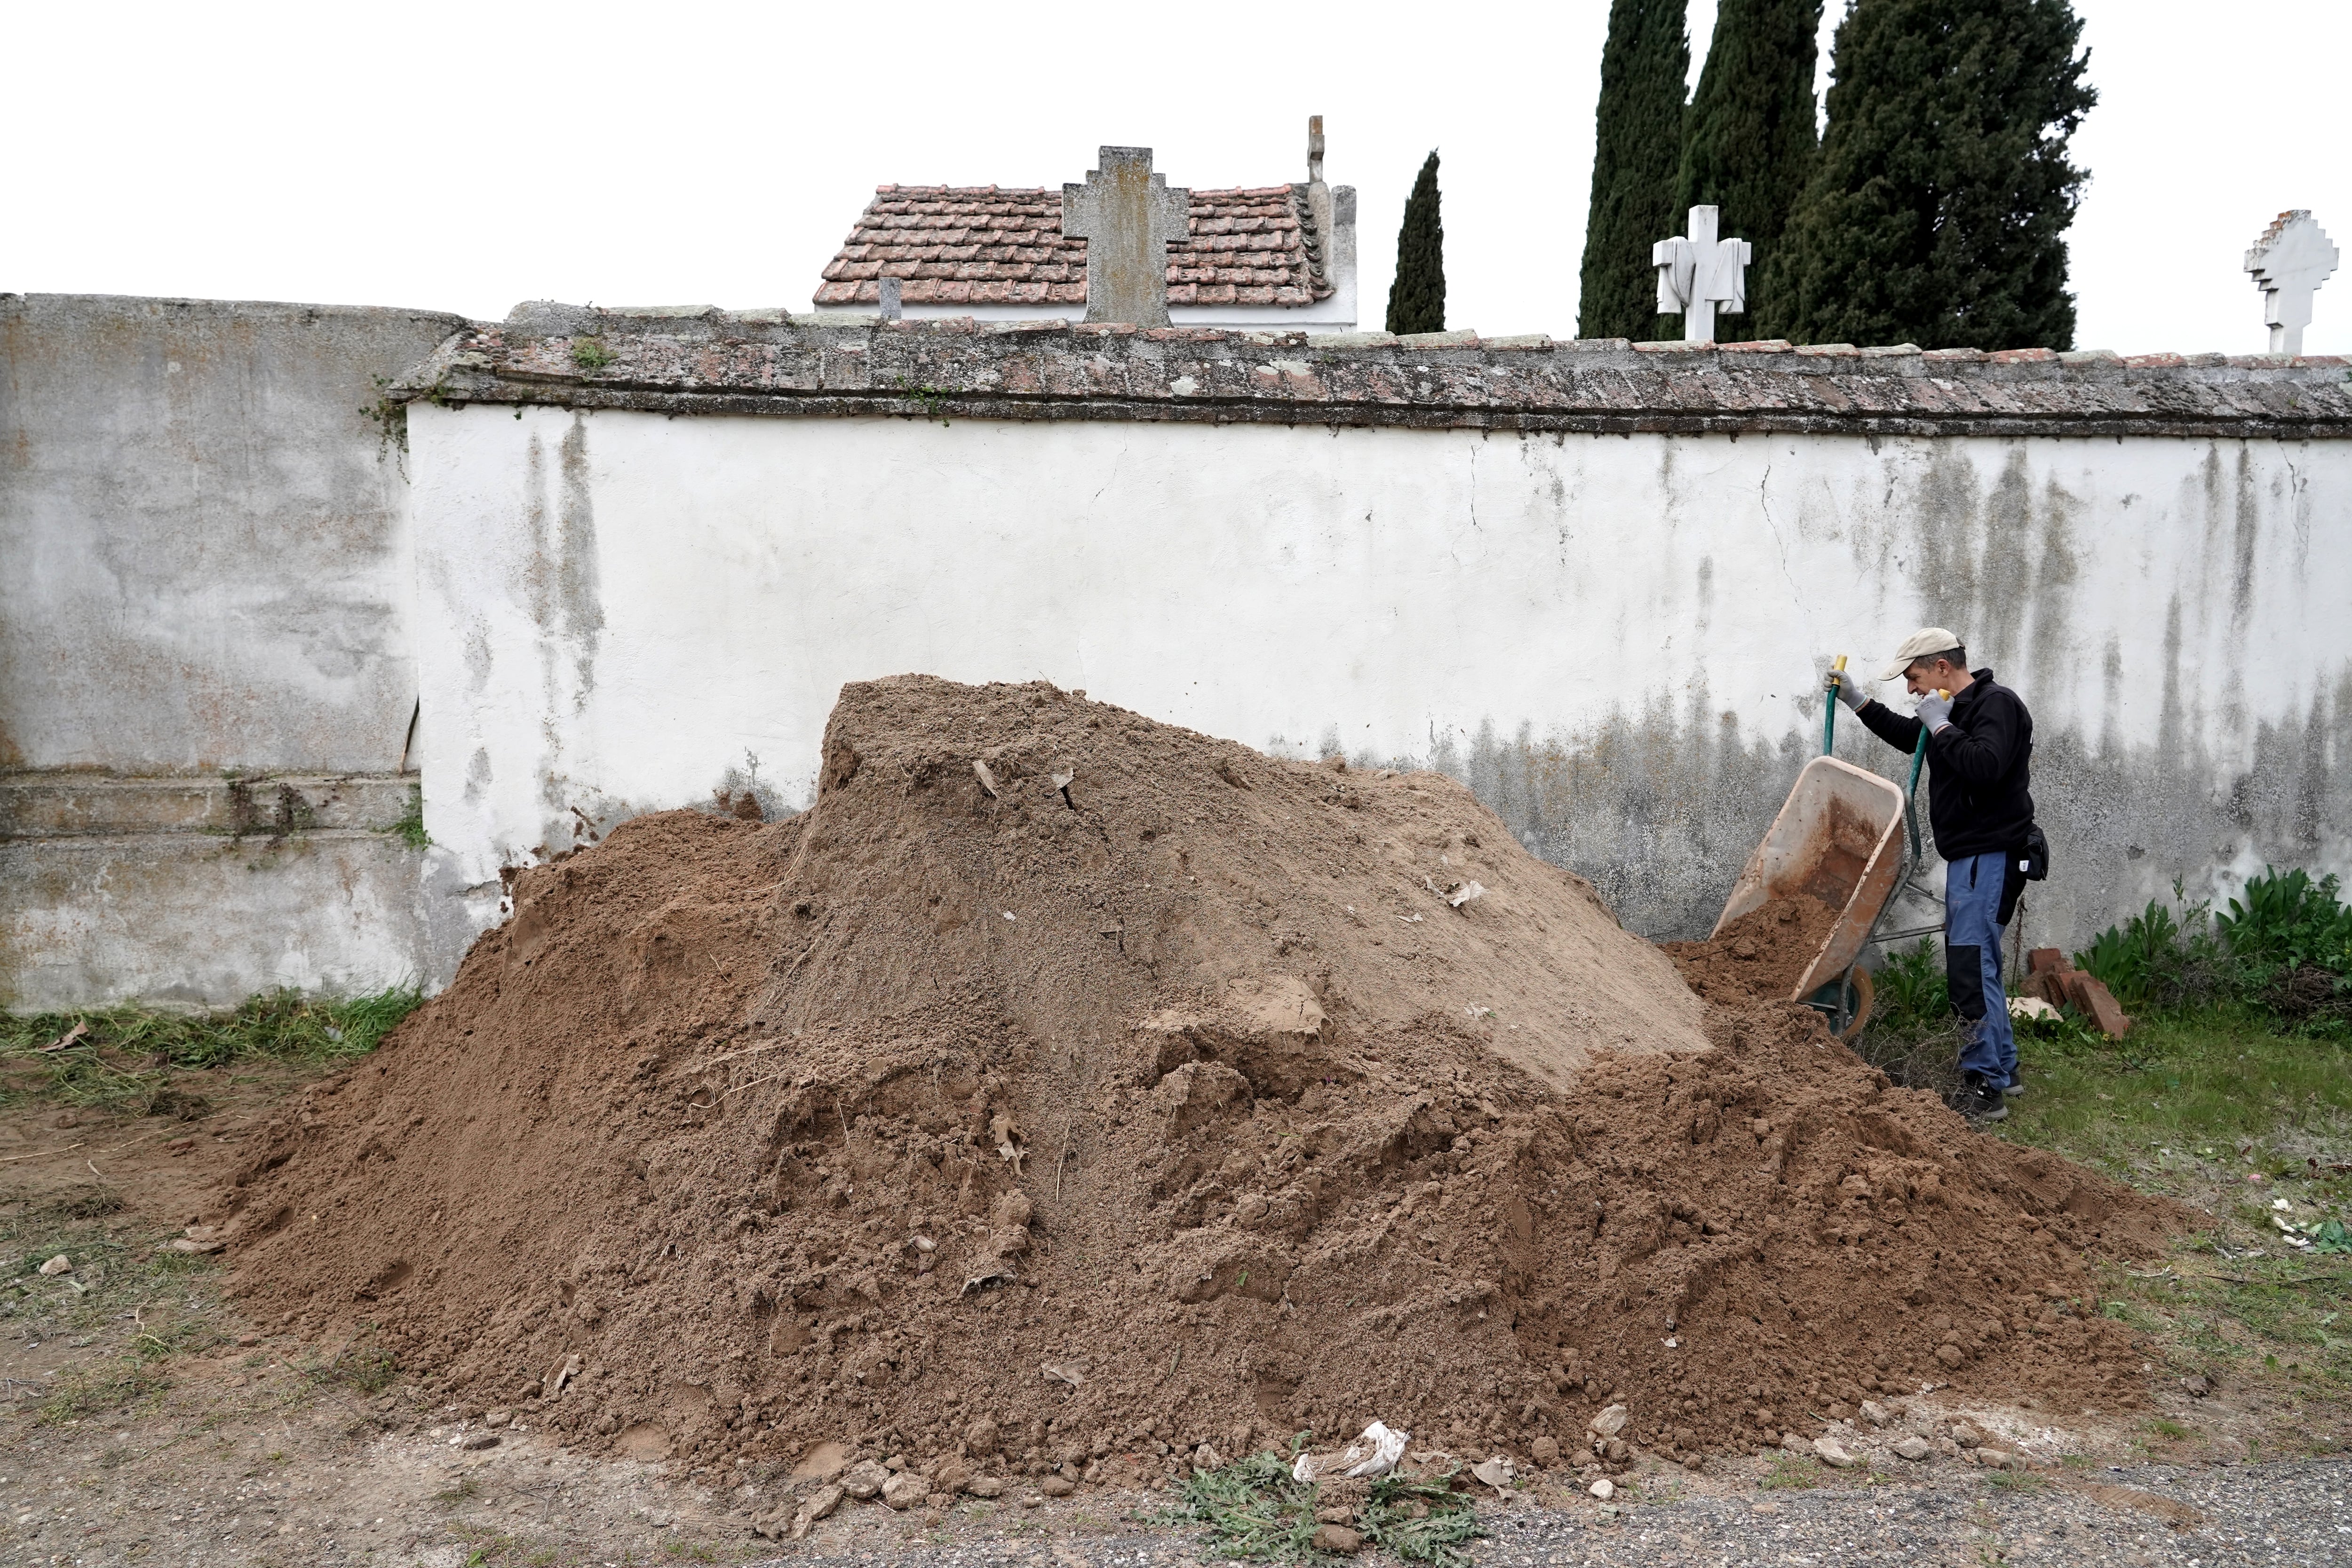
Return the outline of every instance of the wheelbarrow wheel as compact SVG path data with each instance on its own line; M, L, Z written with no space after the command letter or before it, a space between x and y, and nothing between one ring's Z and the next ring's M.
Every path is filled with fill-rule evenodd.
M1822 1014L1842 1043L1852 1045L1866 1025L1874 1001L1874 987L1869 972L1857 965L1832 982L1822 986L1806 999L1807 1005ZM1849 1021L1841 1031L1835 1026L1843 1001Z
M1849 972L1849 985L1852 995L1851 1022L1839 1037L1842 1042L1849 1045L1860 1036L1869 1018L1874 1001L1874 987L1870 972L1857 965Z

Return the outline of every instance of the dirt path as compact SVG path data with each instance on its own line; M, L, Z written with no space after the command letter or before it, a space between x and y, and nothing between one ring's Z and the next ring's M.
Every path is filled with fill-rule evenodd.
M128 1424L8 1434L0 1562L30 1563L398 1564L426 1568L566 1568L662 1562L1051 1565L1055 1568L1149 1568L1215 1560L1196 1530L1161 1521L1170 1496L1093 1489L1035 1508L968 1501L945 1516L854 1504L799 1543L761 1541L750 1526L788 1489L779 1478L677 1475L672 1467L585 1459L530 1433L482 1451L450 1447L455 1426L426 1425L394 1395L370 1402L319 1386L273 1359L229 1388L247 1355L191 1368L166 1407ZM1595 1504L1538 1483L1535 1496L1481 1507L1489 1536L1472 1548L1478 1564L1725 1564L1814 1563L2322 1563L2352 1554L2352 1462L2184 1468L2146 1465L2061 1473L2006 1489L1958 1465L1813 1490L1759 1490L1765 1466L1746 1460L1603 1518Z

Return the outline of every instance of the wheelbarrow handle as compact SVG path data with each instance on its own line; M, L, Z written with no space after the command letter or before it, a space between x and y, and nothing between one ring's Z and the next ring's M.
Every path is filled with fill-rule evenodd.
M1837 695L1840 683L1838 677L1846 669L1848 656L1842 654L1836 657L1831 674L1826 678L1824 687L1823 755L1832 755L1835 716L1838 706Z
M1906 793L1905 811L1913 858L1915 862L1922 858L1922 845L1914 797L1917 787L1927 749L1927 732L1923 725L1913 753L1908 786Z

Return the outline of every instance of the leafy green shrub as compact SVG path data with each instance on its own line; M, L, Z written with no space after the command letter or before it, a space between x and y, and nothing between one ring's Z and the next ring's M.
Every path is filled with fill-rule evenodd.
M2233 1001L2259 1008L2318 1032L2352 1026L2352 910L2341 901L2336 875L2314 879L2302 869L2281 873L2267 867L2222 913L2213 913L2206 902L2188 902L2178 881L2173 893L2183 908L2179 919L2155 900L2131 919L2099 933L2075 958L2077 964L2105 983L2127 1010L2163 1009Z
M2339 899L2339 879L2332 873L2315 880L2300 868L2282 875L2267 866L2263 876L2249 880L2242 898L2230 900L2227 913L2214 917L2214 924L2233 955L2250 963L2287 968L2319 967L2340 976L2352 972L2352 910Z
M2152 900L2140 913L2099 933L2087 948L2074 954L2076 964L2101 981L2126 1009L2171 1008L2225 1000L2240 988L2238 975L2204 903L2185 904L2183 918L2176 920L2170 910Z
M1915 1027L1940 1022L1950 1011L1948 985L1940 952L1934 938L1924 937L1912 948L1889 950L1885 964L1874 973L1874 1016L1885 1025L1897 1028Z

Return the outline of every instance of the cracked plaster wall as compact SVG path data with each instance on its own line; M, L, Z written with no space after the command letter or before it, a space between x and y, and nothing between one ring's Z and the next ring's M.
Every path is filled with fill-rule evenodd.
M416 693L408 655L405 488L399 448L362 411L394 376L462 324L459 318L412 310L79 296L0 296L0 768L97 767L134 773L280 768L391 772L397 764Z
M183 825L159 832L141 804L224 774L394 775L417 698L410 646L407 487L383 385L463 324L460 318L414 310L115 297L0 294L0 1005L44 1009L141 998L187 1005L228 1003L277 984L342 992L373 990L425 973L447 900L427 894L421 856L366 826L258 840ZM18 805L80 779L103 806L62 830Z
M562 851L635 811L698 803L753 783L771 804L806 804L825 715L842 681L916 669L969 680L1048 679L1144 713L1282 752L1438 766L1465 777L1532 848L1595 879L1633 929L1660 937L1702 931L1821 731L1820 670L1841 651L1869 666L1918 624L1950 624L2037 714L2037 789L2058 872L2030 901L2029 940L2074 942L2181 879L2191 896L2226 891L2265 861L2346 869L2352 685L2352 444L2186 438L1595 436L1159 424L770 418L413 405L426 822L446 884L484 888L504 866ZM1893 773L1906 763L1847 721L1838 752Z

